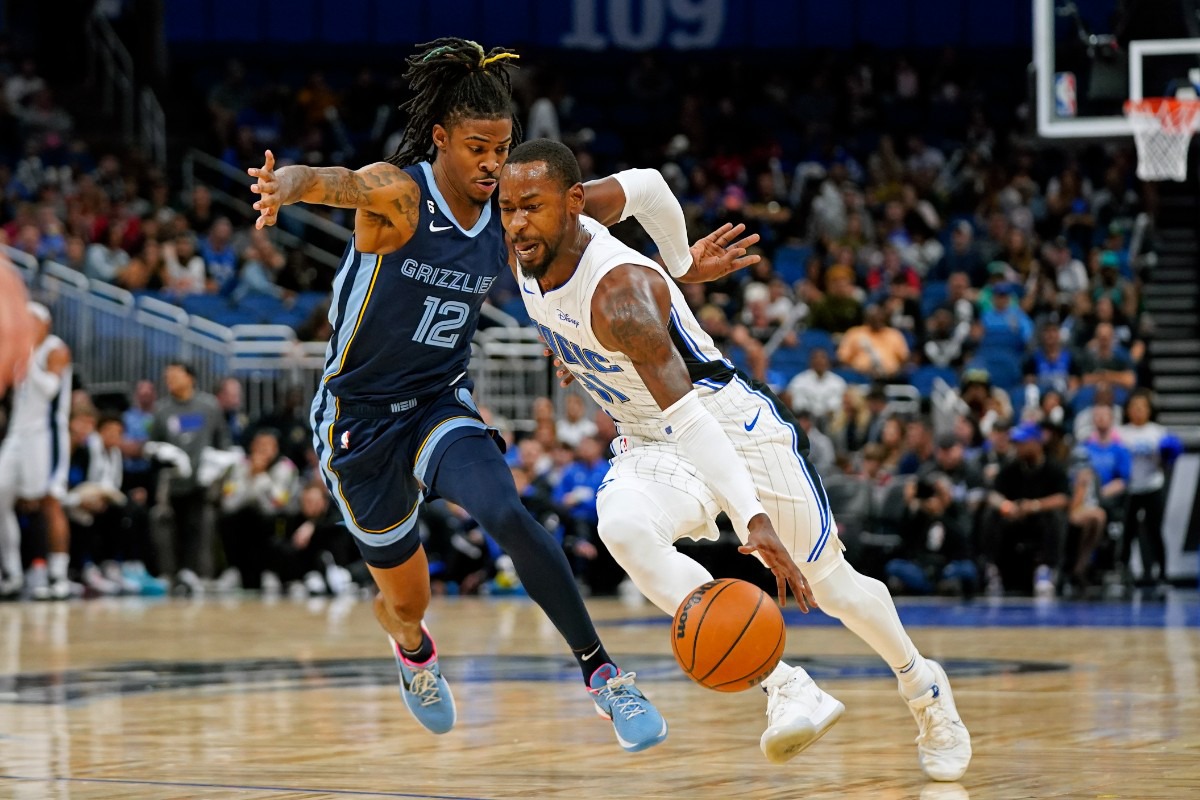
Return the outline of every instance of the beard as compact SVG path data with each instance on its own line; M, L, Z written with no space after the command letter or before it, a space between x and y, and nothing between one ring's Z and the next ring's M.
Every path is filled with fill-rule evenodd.
M556 259L558 252L557 244L552 246L544 240L537 242L538 248L532 255L533 257L528 261L523 260L517 255L517 262L521 273L524 277L539 280L545 276Z

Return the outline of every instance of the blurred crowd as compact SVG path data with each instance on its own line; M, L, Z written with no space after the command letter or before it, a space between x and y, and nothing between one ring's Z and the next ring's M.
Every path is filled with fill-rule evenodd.
M897 54L841 54L800 72L738 61L717 68L629 55L621 78L601 82L566 63L521 70L514 87L526 137L555 137L573 146L587 179L627 166L657 166L680 197L693 238L730 221L761 235L759 265L717 283L683 287L697 318L735 364L781 393L806 432L847 545L897 592L1088 594L1167 578L1161 527L1166 476L1179 442L1154 423L1146 339L1153 329L1140 300L1154 232L1143 224L1155 198L1134 176L1132 151L1114 145L1069 153L1039 148L1022 136L1026 114L1019 62L996 63L948 52L921 64ZM211 189L199 184L186 193L130 154L93 156L38 82L35 64L8 70L3 93L17 134L0 161L0 238L40 259L52 259L93 278L185 303L190 296L218 297L235 306L264 295L286 303L300 292L328 287L329 275L250 226L219 214ZM126 504L109 525L151 531L156 507L184 528L199 519L222 533L182 547L179 560L148 553L140 561L188 592L217 575L215 586L259 587L264 573L326 590L365 578L315 476L303 408L282 419L236 422L237 403L226 398L211 450L239 453L217 479L194 452L192 478L148 468L136 448L157 412L153 383L134 390L123 422L78 403L78 442L101 440L122 451ZM295 82L231 61L222 74L192 89L208 109L194 141L239 170L259 163L267 146L284 162L366 164L396 150L404 89L370 68L340 74L315 70ZM585 585L600 593L615 591L623 577L595 535L595 490L604 474L611 423L581 396L568 395L561 420L547 399L533 404L534 431L508 439L514 478L530 510L562 541ZM448 591L504 591L516 581L501 552L459 509L435 503L422 520L436 585ZM501 280L490 301L519 320L526 318L513 282ZM319 339L329 333L319 305L296 321L301 337ZM617 233L650 254L655 248L631 222ZM1139 542L1140 575L1130 569L1134 541ZM235 394L233 379L216 393Z

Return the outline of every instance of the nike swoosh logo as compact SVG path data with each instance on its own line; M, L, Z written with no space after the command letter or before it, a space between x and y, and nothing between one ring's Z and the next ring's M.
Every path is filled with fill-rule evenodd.
M524 292L533 295L537 294L536 293L530 290L523 284L522 283L522 288Z
M429 225L429 230L432 232L440 232L452 229L453 225L441 226L436 226L432 220Z
M583 660L585 661L590 659L598 653L600 649L599 644L594 650L587 654L583 656Z
M750 423L745 423L744 426L745 430L748 432L752 431L756 425L758 420L761 413L761 409L759 409L754 418Z

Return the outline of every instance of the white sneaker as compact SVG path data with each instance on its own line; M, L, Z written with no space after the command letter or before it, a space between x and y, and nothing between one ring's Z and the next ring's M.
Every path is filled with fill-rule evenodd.
M925 659L935 677L935 683L925 694L907 702L919 728L917 740L920 767L930 779L938 781L957 781L965 773L972 755L970 736L958 713L946 673L940 664L930 659Z
M232 593L238 591L242 588L242 577L240 571L235 567L230 567L226 568L218 577L214 584L214 589L217 593L222 594Z
M1034 595L1038 598L1054 598L1056 594L1053 572L1049 566L1044 565L1040 565L1035 572L1034 583Z
M38 563L31 566L25 576L25 582L31 598L37 600L45 600L50 598L48 569L45 563Z
M80 576L84 585L96 593L103 596L113 596L119 594L121 590L120 584L106 578L100 568L94 564L88 564L83 569Z
M18 574L11 577L0 580L0 599L7 598L14 598L20 595L24 584L24 579L23 574Z
M325 580L319 572L315 571L310 571L303 576L303 584L309 595L323 595L327 593L327 586Z
M771 763L784 763L811 745L827 732L841 717L845 709L843 704L818 687L806 671L797 667L776 670L762 683L768 694L767 716L769 724L760 741L760 748Z
M105 578L119 586L121 594L136 595L140 593L141 587L140 582L134 579L124 571L122 565L109 559L101 565L101 570Z

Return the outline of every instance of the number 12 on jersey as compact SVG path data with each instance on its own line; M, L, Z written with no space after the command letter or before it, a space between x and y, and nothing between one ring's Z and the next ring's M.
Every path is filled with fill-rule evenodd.
M452 300L444 300L430 295L424 302L424 313L413 336L413 341L420 342L441 348L452 348L456 345L461 334L460 330L470 313L470 307L463 302Z

